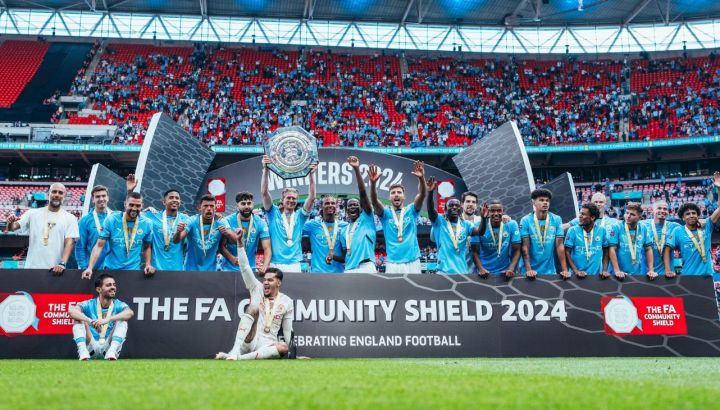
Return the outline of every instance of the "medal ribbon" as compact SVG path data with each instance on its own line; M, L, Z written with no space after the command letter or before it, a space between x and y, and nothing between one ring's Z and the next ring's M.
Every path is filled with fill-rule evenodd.
M667 227L667 223L663 221L663 227L661 233L661 237L662 238L658 239L658 234L656 226L654 222L652 222L651 225L655 243L658 251L662 253L666 240Z
M113 309L113 305L114 301L112 299L108 307L106 315L103 318L101 302L98 296L96 305L97 317L99 319L105 319L111 316ZM102 325L99 334L99 342L102 346L105 342L105 338L109 323L105 323L107 324Z
M97 211L98 210L93 210L92 214L94 219L94 222L96 227L96 231L99 232L103 230L102 223L101 225ZM109 214L111 212L110 208L106 208L106 212Z
M136 235L138 230L139 222L139 217L134 221L134 225L132 229L132 233L130 238L128 238L128 227L127 222L126 215L127 214L123 213L122 222L123 231L126 251L126 255L129 255L131 247L134 243Z
M272 301L268 298L264 298L264 309L265 307L264 316L264 329L266 333L270 332L271 327L274 317L278 312L281 305L278 301L282 294L278 292L277 296Z
M499 257L501 253L502 243L502 239L504 231L504 223L500 221L500 226L497 240L496 241L492 227L489 228L490 234L493 242L496 246L497 250L497 254Z
M624 225L625 227L625 231L629 247L632 260L632 264L635 265L637 262L637 250L635 246L636 242L633 239L630 234L630 231L628 226L626 222ZM636 228L636 239L638 235L639 237L639 232L640 228L638 225Z
M399 215L393 208L392 213L395 225L396 225L398 232L397 236L398 240L398 241L402 242L403 238L404 220L404 216L407 209L408 208L404 208L400 211Z
M321 221L321 226L328 245L329 252L333 252L337 239L338 231L338 227L339 223L335 222L333 225L333 230L332 237L330 236L328 228L325 221Z
M359 221L359 217L358 220L357 220L346 227L345 238L346 242L347 252L348 256L351 252L352 248L352 240L354 236Z
M168 231L167 212L163 210L162 217L162 230L165 248L165 250L169 249L170 241L170 235L174 233L176 229L179 219L179 215L176 215L174 223Z
M52 229L53 229L57 222L57 217L51 218L50 215L51 212L47 206L45 209L45 226L43 230L43 245L46 246L48 245L50 233Z
M284 227L287 235L287 240L291 242L293 239L293 233L295 225L296 216L296 212L293 211L291 216L288 221L285 211L281 213L282 221Z
M205 243L205 234L203 220L202 216L199 216L198 220L199 220L201 239L201 243L204 255L205 256L207 256L207 251ZM215 216L213 213L213 216L208 233L208 235L210 235L214 227L215 220Z
M544 248L549 224L549 212L545 219L545 223L543 228L541 232L538 218L536 213L533 214L534 219L534 223L536 231L536 233L540 241L541 247L542 248Z
M592 242L594 235L594 226L593 228L590 232L590 234L588 238L587 232L583 229L582 229L584 240L584 244L586 252L586 260L589 261L590 259L590 246Z
M705 243L704 232L699 227L697 230L697 235L693 234L687 226L684 227L688 235L699 254L703 262L703 263L707 263L707 259L705 247ZM706 223L710 223L708 220Z
M448 230L451 240L456 251L459 250L458 246L459 238L461 231L461 226L462 218L458 218L454 230L451 223L449 220L446 220Z
M246 246L249 242L250 234L252 231L254 223L254 216L251 214L247 230L246 232L242 227L242 223L240 215L240 212L238 212L236 217L238 226L239 228L243 229L244 238L244 242Z

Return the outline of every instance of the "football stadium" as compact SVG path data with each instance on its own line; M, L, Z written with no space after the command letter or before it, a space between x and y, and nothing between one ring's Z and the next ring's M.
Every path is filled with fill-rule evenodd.
M74 408L99 401L116 408L474 408L714 408L720 395L720 4L719 0L0 0L0 386L6 391L0 408Z

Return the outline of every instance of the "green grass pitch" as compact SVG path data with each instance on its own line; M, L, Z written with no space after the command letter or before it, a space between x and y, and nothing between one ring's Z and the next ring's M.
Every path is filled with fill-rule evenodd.
M205 360L136 360L124 358L116 362L55 360L0 360L0 408L12 409L85 408L137 409L146 408L262 408L285 409L308 408L429 408L571 408L575 409L598 408L616 409L633 408L687 408L708 409L720 407L720 359L711 358L475 359L410 359L332 360L328 359L228 362Z

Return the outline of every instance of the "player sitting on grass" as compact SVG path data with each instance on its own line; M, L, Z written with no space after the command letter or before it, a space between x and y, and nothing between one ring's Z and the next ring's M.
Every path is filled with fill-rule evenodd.
M108 274L100 274L95 281L95 286L99 297L87 300L69 308L69 314L75 321L72 329L80 360L87 360L92 357L97 358L103 357L108 360L117 360L127 333L128 326L127 322L133 317L134 313L127 304L115 298L117 289L114 277Z
M250 266L244 247L244 236L239 232L237 244L237 258L243 280L250 294L250 303L246 312L241 317L233 347L228 353L221 352L216 354L215 359L238 360L248 360L277 358L288 353L289 349L288 345L291 341L293 316L293 300L280 292L284 272L277 268L269 267L263 274L263 283L256 278ZM284 342L278 341L278 334L282 326Z

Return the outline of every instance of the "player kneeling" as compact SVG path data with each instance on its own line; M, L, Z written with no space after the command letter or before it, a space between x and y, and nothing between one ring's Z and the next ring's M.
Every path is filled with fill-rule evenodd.
M244 283L250 294L250 303L246 313L241 316L233 348L227 353L220 352L216 355L215 359L238 360L249 360L278 358L288 353L292 335L293 309L293 301L286 295L279 292L282 283L283 273L280 269L270 267L264 272L262 283L255 277L248 260L244 247L244 238L243 234L238 234L238 245L237 254L238 262ZM282 327L284 342L279 341L278 334Z
M101 274L95 281L95 286L99 297L87 300L69 308L69 315L74 319L73 332L73 337L78 349L79 360L87 360L91 358L104 358L108 360L116 360L119 354L126 337L128 326L127 322L133 317L134 313L127 304L115 298L117 289L114 277L108 274Z

